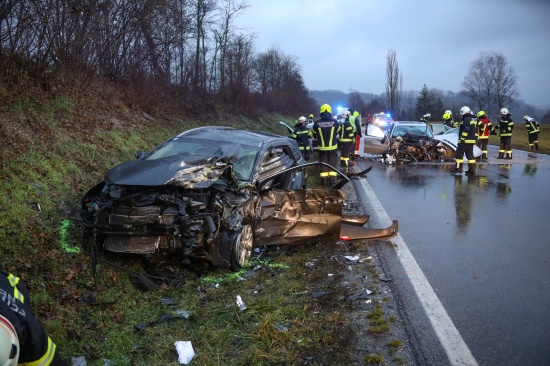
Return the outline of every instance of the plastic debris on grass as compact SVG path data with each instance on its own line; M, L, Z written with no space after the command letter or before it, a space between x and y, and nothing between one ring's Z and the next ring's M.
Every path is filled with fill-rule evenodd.
M195 355L194 349L193 349L191 341L176 341L174 344L178 353L178 362L181 364L188 364L192 360Z
M240 311L243 311L247 309L247 307L242 300L241 296L237 294L236 301Z

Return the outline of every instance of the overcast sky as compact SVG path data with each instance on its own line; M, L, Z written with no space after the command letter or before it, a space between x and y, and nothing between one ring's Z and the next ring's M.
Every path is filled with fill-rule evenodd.
M518 77L518 89L521 99L534 106L550 107L550 0L246 0L250 6L239 15L236 25L256 35L256 52L263 52L275 45L286 55L295 56L301 68L306 87L313 90L335 89L349 92L350 88L362 92L381 93L385 91L386 78L385 73L387 52L393 48L396 52L397 60L403 79L403 90L419 90L424 86L458 92L471 64L482 52L491 51L503 54Z

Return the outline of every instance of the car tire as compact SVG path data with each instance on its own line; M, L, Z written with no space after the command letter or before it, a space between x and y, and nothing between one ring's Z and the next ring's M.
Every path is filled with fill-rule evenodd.
M233 232L229 237L230 268L235 271L239 270L246 264L250 257L254 248L254 240L253 229L251 225L247 223L243 223L238 231Z

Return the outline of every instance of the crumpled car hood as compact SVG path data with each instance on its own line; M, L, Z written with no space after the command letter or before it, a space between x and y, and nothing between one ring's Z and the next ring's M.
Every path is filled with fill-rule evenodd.
M173 185L183 186L187 188L208 188L219 179L228 167L242 155L242 148L238 145L230 145L230 148L223 146L212 156L176 155L158 159L150 160L140 160L124 162L108 171L105 179L108 184L148 186ZM236 179L232 177L232 183L237 184Z

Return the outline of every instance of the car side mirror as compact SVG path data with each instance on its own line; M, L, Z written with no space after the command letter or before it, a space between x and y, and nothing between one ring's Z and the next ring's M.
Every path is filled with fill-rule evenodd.
M134 155L137 160L141 159L145 154L146 153L142 150L137 150L139 151L136 151Z

